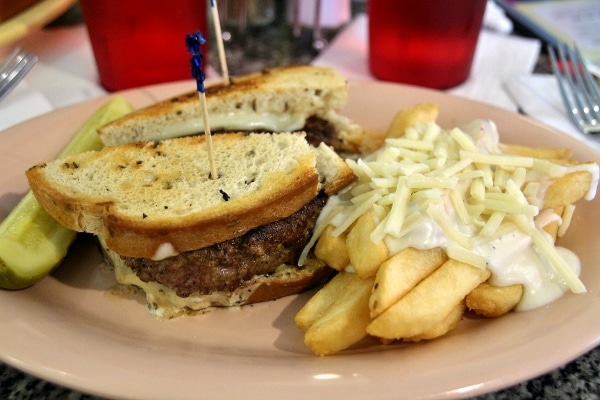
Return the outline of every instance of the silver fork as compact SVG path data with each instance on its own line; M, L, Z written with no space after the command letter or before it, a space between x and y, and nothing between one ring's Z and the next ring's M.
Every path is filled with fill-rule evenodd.
M548 50L554 74L556 76L560 91L569 116L574 124L584 133L600 133L600 90L597 83L585 65L584 59L576 46L571 47L564 45L559 45L556 50L548 46Z
M17 47L0 66L0 100L10 93L23 78L28 73L38 60L38 57Z

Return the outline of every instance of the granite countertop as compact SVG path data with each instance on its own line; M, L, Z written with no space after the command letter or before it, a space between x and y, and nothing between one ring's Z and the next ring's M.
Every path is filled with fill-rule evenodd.
M563 366L537 378L524 382L497 392L476 397L481 400L502 399L600 399L600 346ZM251 36L257 39L249 42L245 39L236 40L234 31L233 41L228 45L228 58L231 72L236 74L259 69L263 67L293 62L306 63L318 53L311 46L311 33L305 31L293 47L281 45L282 41L278 40L279 35L290 35L284 28L274 26L269 30L252 28ZM48 399L93 400L101 398L68 389L39 379L4 364L0 363L0 399L25 400L32 399ZM335 31L325 31L325 38L331 38ZM266 65L264 60L270 60ZM214 55L213 60L218 59Z

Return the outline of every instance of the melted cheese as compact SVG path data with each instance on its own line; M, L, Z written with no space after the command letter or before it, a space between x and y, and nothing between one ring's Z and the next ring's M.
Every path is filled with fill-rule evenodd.
M212 131L226 130L227 131L256 131L285 132L300 130L305 124L307 116L303 113L287 113L283 114L279 113L263 113L247 112L243 110L224 113L209 113L209 123ZM165 126L161 133L161 138L173 138L205 131L202 117L179 121L174 121Z
M181 297L177 295L175 291L167 287L156 282L144 282L128 267L120 261L114 262L115 274L117 281L123 285L132 285L140 288L145 292L148 311L157 318L164 319L170 319L185 314L190 314L196 312L204 313L218 307L230 307L243 305L254 291L261 283L257 282L255 285L249 286L244 291L226 292L215 292L203 295L193 295L186 297Z
M162 243L157 249L153 257L152 256L152 260L161 260L169 257L178 255L179 254L174 248L171 243Z

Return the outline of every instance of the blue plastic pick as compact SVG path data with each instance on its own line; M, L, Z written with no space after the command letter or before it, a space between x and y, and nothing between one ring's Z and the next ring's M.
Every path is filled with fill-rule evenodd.
M192 77L196 80L197 88L198 92L204 93L205 89L204 85L205 75L202 69L203 56L200 49L200 46L206 43L206 39L203 36L200 31L197 31L192 34L188 34L186 37L186 44L188 51L192 56L190 60Z

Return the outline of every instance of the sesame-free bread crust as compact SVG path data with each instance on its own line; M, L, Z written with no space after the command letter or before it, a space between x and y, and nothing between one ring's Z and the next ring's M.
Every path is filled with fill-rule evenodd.
M203 247L236 237L254 228L289 216L317 195L318 191L335 192L354 180L355 176L343 161L324 146L318 150L308 144L303 133L257 134L234 133L212 137L219 179L210 179L210 168L204 136L194 136L156 142L137 143L108 147L96 152L88 152L37 165L26 172L32 191L44 209L62 224L71 229L103 236L108 246L121 255L148 258L160 258ZM318 165L327 165L321 174Z
M230 85L218 84L207 86L205 94L211 131L294 131L302 129L306 118L316 116L329 122L335 127L336 133L346 151L356 151L363 138L363 128L336 112L346 104L348 93L348 80L334 69L305 65L291 65L264 70L246 75L232 77ZM135 111L100 128L98 132L103 143L108 146L138 141L161 140L176 137L203 133L205 129L199 97L197 91L191 91Z

